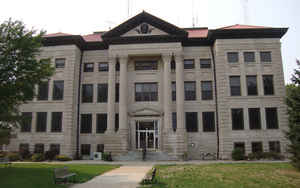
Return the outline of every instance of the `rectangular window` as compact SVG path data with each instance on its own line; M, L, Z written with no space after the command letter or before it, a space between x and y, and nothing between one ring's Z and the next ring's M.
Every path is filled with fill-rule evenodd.
M107 127L107 114L97 114L97 122L96 133L104 133L106 131Z
M241 89L240 76L230 76L230 88L231 96L241 96Z
M258 95L257 84L257 77L255 76L246 76L247 88L248 95Z
M92 133L92 114L81 114L81 133Z
M108 99L108 84L104 83L105 84L98 84L98 91L97 102L102 103L106 103Z
M185 113L186 117L186 128L187 132L198 132L198 123L197 112L187 112Z
M280 142L278 141L270 141L269 144L269 151L272 152L277 153L281 153L281 151Z
M211 59L200 59L200 68L211 68Z
M94 63L84 63L84 72L93 72L94 70Z
M52 112L51 130L51 132L61 132L62 130L62 119L63 113L61 112Z
M227 61L230 63L238 63L239 59L239 53L237 52L228 52L227 55Z
M81 155L90 155L91 153L91 145L89 144L81 144Z
M121 63L117 62L115 68L116 71L120 71L120 64Z
M43 154L44 152L44 144L35 144L34 151L34 153L39 153Z
M25 151L29 151L29 144L27 143L21 143L19 146L19 152Z
M54 81L53 84L53 100L63 100L64 92L64 81L62 80L58 80L60 81Z
M177 113L176 112L172 112L172 126L174 133L176 131L177 127Z
M144 61L135 61L135 70L157 70L158 68L158 62L156 61L151 60L148 60Z
M36 127L36 132L46 132L47 122L47 112L37 112L37 116Z
M250 129L261 129L261 124L260 109L258 108L250 108L248 109L249 121L249 125Z
M55 67L58 68L64 68L65 66L65 58L56 58L55 61Z
M19 131L24 132L31 132L32 116L32 112L22 112L21 128L21 130Z
M49 82L47 81L45 82L43 82L39 84L38 89L38 94L37 99L40 100L48 100L48 94L49 86Z
M202 81L201 83L202 99L203 100L212 100L213 98L213 94L212 81Z
M214 112L204 112L202 113L203 125L203 132L214 132L215 130L215 121Z
M246 63L255 62L255 52L244 52L244 62Z
M93 84L83 84L82 87L82 103L92 103L93 101Z
M245 143L243 142L235 142L234 145L234 149L238 149L242 150L245 155Z
M172 101L176 101L176 82L172 82L171 84L172 92Z
M60 153L60 144L50 144L50 151L56 152L54 153L57 155L61 154Z
M118 102L119 102L119 83L116 83L115 92L115 101Z
M157 83L136 83L135 86L135 101L158 101L158 88Z
M99 152L103 153L104 151L104 144L97 144L97 152Z
M115 131L116 133L119 129L119 115L117 112L115 115Z
M189 101L194 100L196 100L196 82L194 81L187 81L185 82L184 83L184 88L185 100Z
M184 59L184 69L194 69L195 67L194 59Z
M263 147L262 142L252 142L252 153L262 153L263 151Z
M274 93L274 88L273 79L273 75L263 75L263 81L264 91L264 95L273 95Z
M277 112L277 108L265 108L266 119L267 129L278 129L279 125L278 127L278 119Z
M239 109L231 109L232 119L232 130L243 130L244 128L244 122L243 109L241 108L237 108Z
M101 72L105 72L109 71L109 66L107 62L102 62L98 64L98 71Z
M171 63L171 70L176 70L176 64L175 60L172 60Z
M267 52L260 52L260 56L261 62L272 62L271 53L270 51L265 51Z

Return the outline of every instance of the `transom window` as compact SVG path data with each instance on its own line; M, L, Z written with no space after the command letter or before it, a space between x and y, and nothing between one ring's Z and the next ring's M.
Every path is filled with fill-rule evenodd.
M101 72L103 71L104 72L109 70L109 66L107 62L102 62L98 64L99 68L98 66L98 71Z
M145 60L143 61L135 61L135 70L157 70L158 68L158 62L153 60Z
M251 62L255 62L255 52L244 52L244 62L248 63Z
M94 63L84 63L84 72L93 72L94 70Z
M64 68L65 66L65 58L56 58L55 61L55 67L58 68Z
M192 100L196 100L196 82L194 81L187 81L185 82L184 83L185 99L185 100L189 101Z
M200 59L200 68L211 68L211 59Z
M194 69L195 67L194 59L184 59L184 69Z
M158 87L157 83L136 83L135 86L135 101L158 101Z
M238 63L239 59L239 55L238 52L228 52L227 55L227 61L230 63Z
M260 52L260 56L261 62L272 62L271 53L270 51L265 51L267 52Z

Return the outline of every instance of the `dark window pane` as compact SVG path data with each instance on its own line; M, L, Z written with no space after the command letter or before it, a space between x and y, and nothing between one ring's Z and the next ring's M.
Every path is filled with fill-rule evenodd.
M184 62L184 69L194 69L195 68L194 59L185 59Z
M97 114L97 122L96 133L104 133L106 131L107 127L107 114Z
M231 96L241 96L241 89L240 80L240 76L230 76L230 86Z
M47 112L37 112L37 116L36 127L36 132L46 132L47 122Z
M260 56L261 62L272 62L271 53L272 52L260 52Z
M61 132L62 130L62 119L63 113L61 112L52 112L51 130L51 132Z
M273 95L274 93L274 88L273 79L273 75L263 75L263 79L264 93L266 95Z
M94 70L94 63L84 63L84 72L93 72Z
M188 81L190 82L184 82L184 88L185 96L185 100L189 101L190 100L196 100L196 82L192 81L193 82Z
M234 149L238 149L242 150L245 155L245 143L243 142L237 142L235 143L234 144Z
M21 128L21 132L31 132L32 116L32 112L22 112Z
M117 62L115 67L116 69L116 71L120 71L120 64L121 63Z
M115 94L115 101L118 102L119 102L119 83L116 83Z
M198 123L197 112L187 112L185 113L186 117L186 128L187 132L198 132Z
M263 147L262 142L252 142L252 153L262 153L263 151Z
M38 95L37 99L40 100L48 100L48 96L49 82L47 81L48 82L43 82L39 84L38 89Z
M44 144L35 144L34 151L34 153L39 153L43 154L44 152Z
M135 70L156 70L158 69L158 65L157 61L153 61L149 60L150 61L135 61Z
M116 113L115 116L115 131L117 132L119 129L119 114Z
M176 68L176 63L173 59L171 62L171 70L175 70Z
M63 100L64 92L64 81L62 80L58 81L54 81L53 84L53 100Z
M135 86L135 101L158 101L158 88L157 83L136 83Z
M215 123L214 112L203 112L202 114L203 118L202 116L203 120L203 132L214 132L215 130Z
M171 84L172 92L172 101L176 101L176 82L172 82Z
M172 126L174 133L176 131L177 127L177 116L176 112L172 112Z
M109 70L109 66L107 62L101 62L103 63L99 63L98 66L99 66L98 69L99 72L107 72Z
M257 77L255 76L246 76L247 86L248 95L256 95L258 94L257 87Z
M81 155L90 155L91 153L91 145L89 144L81 144Z
M81 133L92 133L92 114L81 114Z
M253 52L244 52L244 62L255 62L255 53Z
M58 58L56 59L55 60L55 67L58 68L64 68L65 66L65 58Z
M249 123L250 129L261 129L261 125L260 110L259 108L250 108L248 109L249 119Z
M238 52L228 52L227 55L227 59L229 63L237 63L239 60Z
M265 111L266 115L266 119L267 129L278 129L278 123L277 108L266 108Z
M60 144L50 144L50 151L52 151L56 153L56 155L59 155L60 153Z
M211 68L211 59L200 59L200 68Z
M104 150L104 144L97 144L97 152L102 152L103 154Z
M281 151L280 142L278 141L270 141L269 144L269 151L271 152L280 153Z
M83 84L82 87L82 102L85 103L89 103L93 102L93 84Z
M202 99L203 100L212 100L213 98L213 92L212 85L212 81L202 81L201 83Z
M243 113L243 109L239 108L241 109L231 109L232 117L232 130L243 130L244 128L244 122Z
M29 144L27 143L21 143L19 146L19 152L25 151L29 151Z
M108 84L98 84L98 91L97 102L103 103L107 102L108 98Z

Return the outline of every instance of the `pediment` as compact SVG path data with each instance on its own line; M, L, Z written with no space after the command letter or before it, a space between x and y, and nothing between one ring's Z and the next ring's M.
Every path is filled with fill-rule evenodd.
M152 25L145 22L142 23L136 27L122 35L121 37L139 36L143 36L156 35L170 35L164 31L153 26Z
M146 108L148 107L144 108L141 108L131 112L130 115L133 116L161 116L162 114L162 112L158 110L150 108Z

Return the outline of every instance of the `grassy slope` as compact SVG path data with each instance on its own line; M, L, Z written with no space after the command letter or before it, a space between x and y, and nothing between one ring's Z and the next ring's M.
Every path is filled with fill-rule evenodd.
M70 164L65 165L55 164L28 163L30 164L14 164L9 168L4 168L3 165L0 165L0 187L7 188L63 188L67 186L63 185L55 185L53 181L53 169L59 167L68 166L70 171L77 173L76 182L84 182L89 180L95 176L99 175L105 172L113 169L119 167L115 165L92 165Z
M300 188L300 172L298 172L287 163L273 163L271 164L221 164L199 165L161 165L157 166L157 174L158 176L156 184L152 185L152 188L174 188L178 187L183 188L255 188Z

